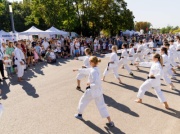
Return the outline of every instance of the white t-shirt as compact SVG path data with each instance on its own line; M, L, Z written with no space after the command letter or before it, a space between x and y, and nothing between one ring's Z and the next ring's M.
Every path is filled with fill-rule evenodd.
M46 51L49 46L49 43L45 41L44 41L42 45L43 45L43 46Z
M6 67L11 67L12 65L12 60L8 59L9 60L4 60L5 66Z

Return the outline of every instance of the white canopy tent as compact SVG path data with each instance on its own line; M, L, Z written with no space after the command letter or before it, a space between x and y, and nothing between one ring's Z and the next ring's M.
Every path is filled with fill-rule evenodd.
M45 31L48 32L50 34L55 34L59 35L68 36L68 32L63 31L56 28L52 26L52 27Z
M127 31L123 32L123 35L130 35L130 31L129 30L125 30Z
M2 43L7 41L5 40L13 41L17 41L17 39L18 35L15 33L6 32L2 30L0 32L0 42Z
M32 40L32 35L40 35L40 37L49 37L49 32L44 31L39 29L34 26L31 27L31 28L23 32L20 32L19 35L19 39L27 39Z

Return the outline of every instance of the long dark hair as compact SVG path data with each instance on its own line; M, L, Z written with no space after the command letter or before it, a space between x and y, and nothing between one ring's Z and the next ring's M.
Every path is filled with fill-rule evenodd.
M162 51L167 55L168 55L168 51L166 47L162 47L161 50Z
M157 53L152 57L157 58L163 68L163 59L161 55Z

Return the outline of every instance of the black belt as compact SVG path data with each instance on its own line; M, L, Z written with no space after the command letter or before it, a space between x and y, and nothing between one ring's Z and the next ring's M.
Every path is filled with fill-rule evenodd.
M180 51L180 49L178 50L176 51Z
M130 56L128 57L132 57L134 56Z
M85 88L87 89L86 90L90 89L90 86L89 86Z
M154 77L149 77L148 75L147 79L157 79Z
M107 72L109 69L108 68L110 64L110 62L108 63Z
M123 58L125 57L120 57Z
M141 53L141 51L138 51L138 53Z

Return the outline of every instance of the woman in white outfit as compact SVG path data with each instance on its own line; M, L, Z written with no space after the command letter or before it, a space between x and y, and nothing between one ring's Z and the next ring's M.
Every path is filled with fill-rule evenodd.
M115 46L112 46L112 52L110 58L110 63L109 61L108 66L105 70L103 74L103 79L101 80L105 81L105 77L108 75L109 71L111 71L112 70L115 77L115 78L119 80L119 83L121 83L121 82L118 72L118 64L119 60L117 54L117 46L113 45Z
M84 66L83 64L82 69L79 70L85 70L83 71L82 71L79 73L78 74L76 78L77 78L77 85L76 89L79 90L81 90L80 81L84 78L89 75L89 70L90 66L89 59L91 55L91 50L88 48L86 48L85 51L86 56L85 57L83 63L84 61ZM72 70L75 71L77 70Z
M133 74L130 68L127 64L129 55L128 56L127 49L127 44L123 44L122 46L123 50L122 48L121 59L119 60L118 67L119 67L123 65L124 67L132 77L133 75Z
M175 88L175 87L172 82L168 75L168 71L171 70L171 67L169 59L167 55L168 55L167 48L163 47L161 49L161 55L163 59L163 75L162 76L164 81L168 84L169 84L171 89L174 90Z
M130 65L134 65L134 59L135 61L134 57L135 53L134 48L134 44L132 43L128 46L130 47L129 52L129 56L128 60L132 62L131 63Z
M151 88L154 88L156 94L161 103L164 103L165 108L169 108L168 104L164 96L162 91L161 90L161 80L162 74L163 60L160 54L156 54L153 56L153 60L150 70L148 77L148 79L143 83L139 89L137 96L139 98L136 100L134 100L138 103L142 103L142 99L146 91L147 91Z
M81 98L79 102L78 109L78 114L75 115L75 118L79 119L83 119L82 116L83 113L86 107L90 102L90 101L95 100L96 105L100 113L102 118L107 118L109 123L106 124L112 127L114 126L114 123L112 122L106 107L106 103L105 105L102 89L100 76L100 72L97 66L98 62L100 62L100 61L97 57L93 56L94 57L90 57L90 64L92 68L91 68L88 80L87 86L88 86L86 91Z

